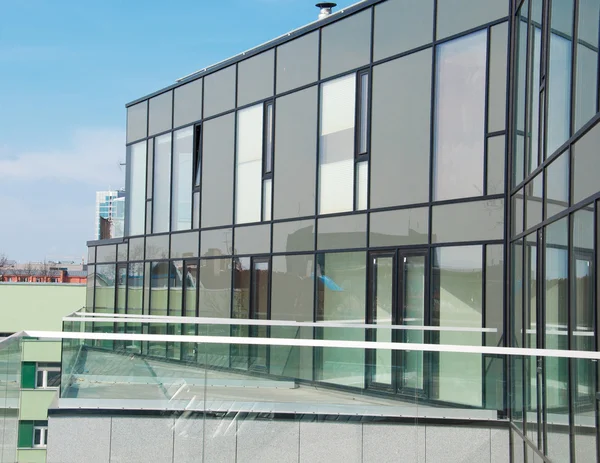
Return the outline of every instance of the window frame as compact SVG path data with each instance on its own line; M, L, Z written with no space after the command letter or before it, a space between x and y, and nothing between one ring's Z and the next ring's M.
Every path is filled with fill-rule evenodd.
M51 390L55 390L60 388L60 384L57 386L48 386L48 372L56 372L61 373L61 364L58 362L49 362L47 363L36 363L35 389ZM42 383L38 385L38 376L41 371L42 375Z
M33 427L32 444L32 448L47 448L48 438L48 427L47 423L45 424L41 424L37 425L35 423ZM40 442L36 444L36 431L40 431Z

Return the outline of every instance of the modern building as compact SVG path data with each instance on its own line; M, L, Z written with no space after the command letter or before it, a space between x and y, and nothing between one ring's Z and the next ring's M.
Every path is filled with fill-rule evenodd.
M96 200L95 219L96 225L95 240L114 238L123 236L123 225L125 209L124 204L125 192L122 190L108 190L106 191L98 191L96 194Z
M445 461L598 461L598 215L600 154L599 61L600 0L365 0L201 71L127 105L127 207L124 238L89 242L87 308L96 317L92 323L68 321L64 330L99 334L90 344L67 344L69 372L57 409L50 411L49 432L57 447L49 449L48 461L74 461L94 444L98 461L199 461L324 461ZM113 332L156 336L156 341L112 340ZM214 345L165 335L215 336ZM235 344L235 337L271 339L274 344ZM351 348L349 341L379 343L365 349ZM258 391L238 396L234 390L250 384ZM395 350L390 344L415 343L415 350Z

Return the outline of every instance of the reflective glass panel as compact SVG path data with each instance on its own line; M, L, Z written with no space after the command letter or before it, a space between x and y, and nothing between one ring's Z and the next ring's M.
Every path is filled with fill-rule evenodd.
M349 75L321 85L321 105L319 155L319 213L323 214L353 210L354 188L354 141L356 74Z
M172 127L173 93L174 92L170 91L149 99L149 136L170 130Z
M437 38L440 39L477 27L492 21L499 19L508 15L509 2L493 0L445 0L438 1L437 12Z
M440 327L482 328L482 246L465 246L463 247L447 247L435 249L433 273L433 318ZM478 406L482 406L482 382L483 366L480 354L467 356L455 353L443 352L439 354L439 362L437 399L450 402ZM480 346L482 342L481 332L441 331L439 335L439 344L447 344ZM460 371L460 378L454 373Z
M168 259L169 255L169 235L159 235L155 236L148 236L146 240L145 260L158 259Z
M172 210L172 231L191 229L192 219L192 193L193 127L190 127L174 132L173 149Z
M235 254L262 254L270 252L270 225L257 225L253 226L235 227Z
M243 61L238 64L238 98L237 107L241 106L269 97L273 95L274 63L274 49L270 50Z
M487 129L488 133L503 130L505 129L505 124L507 100L506 95L507 81L506 77L507 71L508 49L508 23L502 23L491 28L489 66L488 103L488 125Z
M174 127L179 127L189 123L199 121L202 117L202 79L198 79L174 89Z
M429 208L417 208L415 209L404 209L395 211L375 212L370 214L370 231L369 246L373 247L382 246L399 246L415 244L426 244L428 240Z
M96 265L95 284L95 295L94 312L99 313L113 313L115 304L115 292L116 270L116 264L104 264L102 265Z
M315 234L314 230L315 224L315 220L303 220L301 221L282 222L273 224L273 252L294 252L314 250L315 244Z
M429 182L431 91L431 65L432 55L431 48L423 51L373 67L373 84L371 138L371 177L378 180L371 182L370 207L382 207L427 202L429 198ZM398 83L401 75L402 85Z
M367 208L368 194L369 175L368 170L368 161L364 161L356 164L356 184L355 188L356 192L356 199L355 210L363 210Z
M317 86L276 99L275 147L275 171L273 199L274 204L274 218L277 219L307 216L315 214L315 194L316 158L315 154L317 129Z
M433 26L433 0L389 0L375 6L374 15L374 57L375 61L406 51L431 42L433 38L432 34Z
M204 118L209 117L226 111L234 108L235 104L236 66L234 65L209 75L204 78Z
M127 143L140 139L145 138L147 135L148 101L144 101L142 102L127 108Z
M199 313L201 317L230 318L231 284L231 258L220 259L201 259L200 264L199 306ZM226 331L229 332L229 327Z
M366 214L356 214L347 216L318 219L318 226L317 249L343 249L362 248L366 246Z
M233 217L233 192L234 132L234 114L229 114L218 118L207 121L203 124L203 150L202 191L201 222L203 227L211 227L231 224Z
M368 64L370 59L371 29L371 9L364 11L345 18L323 28L321 32L321 78L325 78Z
M432 231L431 239L433 243L469 241L502 239L504 235L504 199L440 205L432 207Z
M198 256L199 240L199 232L190 232L188 233L175 233L171 235L170 252L170 258L185 258L196 257Z
M318 254L316 267L317 289L316 321L334 321L358 323L364 323L366 296L365 292L366 270L366 252L348 252L344 253L336 253ZM317 374L321 381L348 386L364 387L364 351L359 349L323 348ZM333 339L358 340L364 341L364 331L355 329L320 328L323 339Z
M493 137L487 139L487 194L490 195L504 193L505 152L505 138L504 135Z
M96 253L96 263L115 262L116 260L116 245L107 245L103 246L98 246Z
M280 93L311 83L316 81L318 77L318 61L319 33L316 31L277 47L277 92Z
M570 160L569 151L566 151L553 161L546 169L546 218L551 217L568 207L569 195L569 184Z
M201 257L211 257L223 255L230 255L232 252L232 246L233 232L231 228L227 228L225 229L210 230L201 232L201 252L200 250Z
M598 146L600 146L600 124L597 125L576 142L573 147L573 202L574 204L599 191L598 180L598 173L600 170L600 156L598 156Z
M435 135L434 199L440 200L483 195L483 167L486 73L486 32L478 32L443 44L438 47L437 60ZM459 113L463 117L455 117Z

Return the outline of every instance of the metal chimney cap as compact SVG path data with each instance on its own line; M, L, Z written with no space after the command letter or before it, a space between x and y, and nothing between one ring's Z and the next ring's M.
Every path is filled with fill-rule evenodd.
M320 11L318 19L322 19L330 15L331 13L332 8L333 8L338 5L336 3L328 2L321 2L323 3L318 3L314 6L320 8Z

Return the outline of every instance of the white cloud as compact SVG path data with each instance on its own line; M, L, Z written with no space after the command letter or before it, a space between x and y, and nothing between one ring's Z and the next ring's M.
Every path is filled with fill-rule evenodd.
M124 186L124 166L118 165L125 160L125 130L108 128L97 128L95 129L79 129L73 132L65 149L50 149L46 151L34 151L7 149L0 161L0 170L4 179L8 179L24 181L35 181L43 179L50 179L65 182L79 182L102 189L109 187L116 188Z

